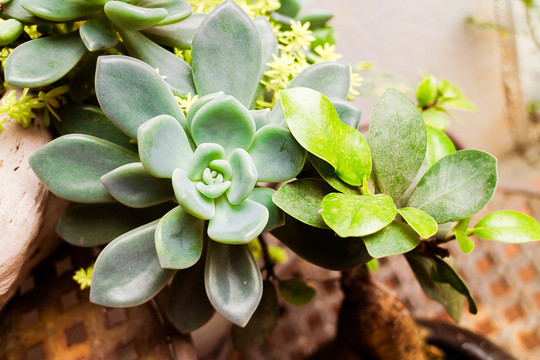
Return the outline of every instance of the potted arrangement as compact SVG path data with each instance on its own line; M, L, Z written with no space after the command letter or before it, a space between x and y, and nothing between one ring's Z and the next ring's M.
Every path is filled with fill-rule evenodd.
M221 2L206 15L194 14L186 1L91 1L83 2L10 0L2 11L16 21L4 21L4 42L19 41L25 23L38 23L36 30L48 36L22 42L5 59L5 79L9 85L38 88L51 87L24 109L43 107L61 136L36 151L29 162L36 175L57 196L78 203L65 211L56 228L62 238L75 246L104 246L93 268L90 301L109 307L135 306L151 299L166 287L168 291L167 318L179 331L187 334L206 323L216 310L233 324L233 341L239 349L260 344L272 331L279 316L276 286L284 298L298 305L310 301L314 290L300 279L277 279L273 270L274 262L260 233L269 232L301 257L318 266L344 271L342 285L346 295L340 318L337 358L363 351L378 359L394 351L401 358L423 358L422 342L413 321L397 307L387 313L381 304L390 297L375 288L364 265L374 259L403 253L427 296L441 303L452 317L459 321L465 296L471 313L478 311L466 285L447 260L449 253L441 244L456 240L464 253L472 251L471 235L490 240L518 243L540 239L540 224L531 217L514 211L495 211L471 226L470 221L492 198L497 183L496 158L478 150L458 150L444 133L446 108L472 108L452 84L425 75L417 89L417 105L396 89L388 89L377 102L370 121L368 140L357 130L361 112L347 102L354 78L348 65L336 61L327 14L314 15L296 22L300 3L296 1L242 3L245 10L232 0ZM396 320L382 329L395 332L400 339L394 349L380 348L366 324L378 325L388 318ZM259 243L263 253L262 272L249 244ZM73 103L60 107L59 97L68 94ZM201 1L196 9L209 11Z

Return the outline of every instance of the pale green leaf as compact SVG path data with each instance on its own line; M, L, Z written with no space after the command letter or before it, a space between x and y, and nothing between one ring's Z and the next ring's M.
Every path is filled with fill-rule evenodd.
M20 21L11 18L0 23L0 46L4 46L9 44L18 38L22 34L24 25Z
M394 221L379 231L371 235L364 236L363 239L367 249L370 255L375 258L379 258L397 254L406 253L415 248L418 244L420 240L419 236L409 225L396 221Z
M269 214L269 218L263 232L267 232L272 230L284 224L284 212L271 200L276 191L272 189L264 187L255 187L249 196L248 199L263 205L267 208Z
M88 1L75 0L70 1L48 0L23 0L19 2L25 10L40 18L58 22L65 22L93 15L103 7Z
M341 179L335 174L334 169L330 164L318 157L312 154L308 154L308 159L319 174L327 183L335 189L343 193L360 195L361 193L360 187L350 185L345 182Z
M141 30L143 34L150 39L159 44L171 47L175 47L181 49L191 49L191 45L196 32L198 28L206 16L206 14L200 13L195 13L184 20L173 24L161 26L156 26Z
M424 238L429 238L437 233L438 229L438 224L433 218L423 211L418 209L412 208L402 208L397 210L399 213L405 220L418 234Z
M491 213L487 215L478 222L472 230L473 234L481 238L511 243L522 243L540 240L540 225L537 220L525 214L510 210L503 210Z
M457 242L462 252L466 254L470 253L474 248L475 244L467 235L467 228L471 218L467 217L457 222L457 224L453 227L452 232L454 232L456 237Z
M116 32L111 23L107 18L102 18L100 19L95 19L89 20L83 23L80 28L80 35L83 42L89 51L97 51L111 48L117 45L118 39Z
M282 296L287 302L293 305L298 306L303 306L308 304L314 298L316 294L316 290L312 287L308 285L304 280L298 279L292 278L294 279L280 280L279 283L279 289Z
M168 13L166 9L160 8L148 8L134 5L121 1L108 1L104 7L105 14L113 23L126 30L139 30L147 28L157 24L166 18Z
M455 152L456 150L455 146L450 138L443 132L428 125L426 126L427 136L426 164L429 169L432 166L438 161L445 156Z
M287 89L302 87L311 89L321 93L328 98L346 100L349 93L350 85L350 68L346 63L326 61L308 66L295 76L287 86Z
M243 202L249 195L257 182L257 169L250 156L245 150L239 148L234 150L229 157L229 161L232 171L231 183L226 193L226 197L231 204L237 205Z
M418 103L418 107L425 107L435 102L437 95L437 84L436 80L433 76L427 75L422 78L417 88L416 96Z
M422 111L422 116L424 121L426 125L430 126L433 128L442 132L446 131L450 124L450 120L449 116L447 112L439 108L430 108Z

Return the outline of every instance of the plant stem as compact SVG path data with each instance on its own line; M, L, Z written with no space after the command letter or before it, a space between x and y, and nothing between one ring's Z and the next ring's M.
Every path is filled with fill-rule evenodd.
M266 235L260 234L258 238L262 250L263 258L265 265L264 269L266 270L266 280L269 280L273 278L276 278L274 270L274 264L271 259L267 244L265 238Z

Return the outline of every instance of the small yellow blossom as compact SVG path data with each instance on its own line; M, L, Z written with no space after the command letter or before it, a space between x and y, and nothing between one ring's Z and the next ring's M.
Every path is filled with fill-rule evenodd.
M309 21L303 24L299 21L295 21L291 20L291 30L287 30L279 33L278 36L279 43L278 47L284 52L289 53L296 52L309 47L311 43L316 38L312 35L312 31L308 29L310 25Z
M74 276L73 277L73 278L76 282L80 284L80 289L83 290L86 288L91 286L91 282L93 270L94 265L90 265L86 270L82 268L76 271Z
M178 57L184 60L184 52L182 50L175 47L174 48L174 54Z
M273 61L267 64L270 69L263 74L268 77L268 80L263 80L262 83L270 90L276 93L280 90L285 88L295 75L296 75L308 65L307 61L303 54L293 54L283 53L279 56L273 54Z
M37 31L37 25L25 25L24 27L24 31L29 35L31 39L35 39L39 38L42 34L41 33Z
M358 88L361 87L361 83L363 79L362 77L351 68L350 71L350 87L348 96L347 100L354 100L356 96L360 95Z
M186 116L189 109L192 105L194 102L198 100L198 95L192 96L192 94L188 93L186 98L185 99L179 96L175 96L175 97L177 101Z
M341 58L342 56L341 54L337 54L335 45L331 45L325 42L324 46L320 45L319 44L316 48L315 46L314 52L320 57L313 57L314 62L331 61L335 61Z

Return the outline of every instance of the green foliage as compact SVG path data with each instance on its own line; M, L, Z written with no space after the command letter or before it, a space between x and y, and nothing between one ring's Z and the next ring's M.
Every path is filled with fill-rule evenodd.
M379 258L397 254L406 253L415 248L421 240L418 235L409 225L396 221L392 221L389 225L383 228L379 231L373 234L362 237L368 252L373 258Z
M279 289L282 296L286 301L293 305L298 306L303 306L307 304L314 298L316 294L316 290L310 286L304 281L300 279L292 278L294 279L280 280L279 283Z
M474 248L475 244L467 235L467 228L470 221L470 217L459 220L452 230L455 234L457 242L462 252L467 254L471 252Z
M540 225L536 220L529 216L512 210L495 211L487 215L479 221L469 233L485 239L513 243L520 243L540 240Z
M421 210L413 208L409 208L405 207L397 210L398 212L411 227L422 237L427 239L436 234L438 229L438 225L436 221L430 216L426 213Z

